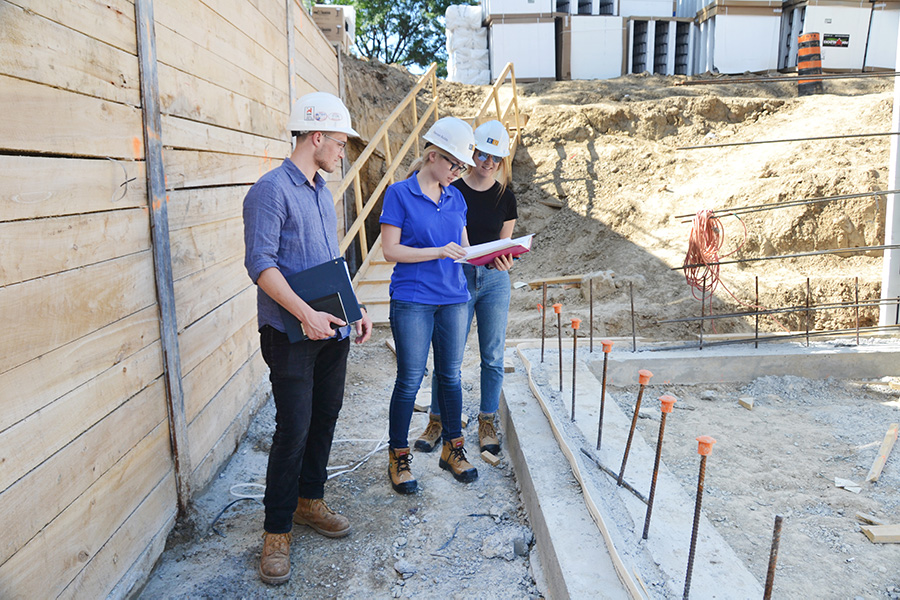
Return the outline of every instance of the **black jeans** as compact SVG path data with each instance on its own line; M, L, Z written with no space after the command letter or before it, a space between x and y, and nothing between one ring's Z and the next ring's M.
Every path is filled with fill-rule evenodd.
M276 410L276 425L269 457L266 477L264 530L270 533L287 533L292 529L292 514L300 497L318 499L323 497L327 473L326 469L337 419L342 404L350 339L315 341L306 340L291 344L286 335L269 326L260 329L262 355L269 368Z

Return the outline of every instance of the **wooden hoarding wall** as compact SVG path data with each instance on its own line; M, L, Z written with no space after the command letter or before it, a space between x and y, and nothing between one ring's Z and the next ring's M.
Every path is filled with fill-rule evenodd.
M259 352L255 318L255 291L243 268L241 199L255 179L279 163L291 151L284 127L293 97L314 89L338 93L338 57L296 0L0 0L0 265L0 349L0 598L123 597L150 572L178 515L179 491L200 491L231 454L265 393L266 369ZM152 239L148 186L141 79L135 2L155 17L152 24L168 228L166 239ZM178 447L189 470L177 481L167 409L173 352L179 367L186 437ZM173 342L162 337L153 244L168 244L175 318Z

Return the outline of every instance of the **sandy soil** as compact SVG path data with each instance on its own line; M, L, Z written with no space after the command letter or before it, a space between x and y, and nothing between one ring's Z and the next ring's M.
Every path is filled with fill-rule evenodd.
M690 145L888 131L892 102L890 80L827 81L825 95L800 98L789 84L727 84L672 86L677 78L629 76L614 80L541 83L522 85L520 106L530 119L514 162L513 187L520 204L516 235L536 233L533 251L516 263L512 280L525 282L553 276L594 274L595 336L631 335L630 289L634 289L637 335L660 340L693 340L697 325L655 324L658 319L700 315L700 306L680 272L691 226L674 217L710 207L722 215L726 238L722 254L752 257L881 244L884 233L884 198L871 197L753 213L740 220L726 216L729 208L887 189L888 138L880 137L684 150ZM481 477L472 486L459 485L437 467L437 455L417 455L412 465L424 491L410 499L394 495L388 486L384 449L354 471L331 480L326 493L330 504L353 520L355 531L345 540L328 540L300 527L295 530L294 575L288 587L265 588L255 573L263 508L248 500L231 507L218 519L219 536L207 530L210 522L231 500L231 484L262 481L274 418L271 402L259 415L231 464L198 501L196 518L180 527L141 597L524 598L541 595L532 568L531 535L508 463L493 468L475 458ZM696 483L696 436L699 429L721 440L707 475L706 513L755 574L765 572L773 514L786 515L775 598L900 598L897 546L869 544L853 518L857 510L897 522L900 460L896 450L879 483L855 494L834 487L834 476L862 482L889 423L899 421L897 394L883 384L765 377L742 387L678 386L664 390L679 397L679 409L667 425L666 461L691 490ZM808 277L813 304L853 299L857 277L861 299L879 296L882 257L846 254L723 266L714 310L727 313L752 303L755 278L759 279L760 305L771 307L805 304ZM381 333L373 343L353 350L348 391L337 438L367 440L335 443L332 464L350 464L374 448L384 435L395 363ZM415 81L402 69L346 59L349 105L364 135L371 135ZM509 337L540 336L539 290L513 289ZM488 88L445 83L438 86L443 114L470 115ZM562 303L567 316L588 317L586 290L551 287L549 301ZM477 413L478 378L472 343L463 371L467 412ZM816 311L812 328L850 328L856 315L847 311ZM804 329L802 315L763 320L766 330ZM751 319L717 321L719 332L753 330ZM736 398L747 394L758 398L752 413L736 406ZM656 425L641 419L641 429L654 445ZM875 324L877 312L861 310L861 325ZM478 436L471 425L465 436L473 448ZM624 389L618 396L626 406L633 395ZM413 420L414 434L425 424L420 415Z

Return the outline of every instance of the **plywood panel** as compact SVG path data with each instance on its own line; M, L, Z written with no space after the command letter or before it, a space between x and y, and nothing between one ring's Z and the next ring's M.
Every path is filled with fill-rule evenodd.
M0 224L0 255L3 259L0 263L0 287L31 279L64 271L147 250L150 246L149 220L146 207L116 211Z
M256 315L254 315L232 336L222 342L218 347L184 378L183 383L186 421L190 423L232 376L260 346Z
M0 75L0 132L0 150L62 154L74 156L96 156L138 160L143 158L143 131L140 111L135 108L38 84Z
M253 184L264 174L279 165L281 161L276 161L270 158L230 155L211 152L181 151L173 150L165 153L164 158L168 189L235 184Z
M155 303L155 287L151 252L144 252L117 259L18 284L0 288L0 313L17 326L0 328L0 373L93 332Z
M164 423L158 426L89 489L18 552L0 567L0 590L5 598L52 598L57 596L95 554L149 493L172 471L168 428ZM48 577L48 565L52 565L52 577Z
M5 466L0 473L0 490L5 490L11 485L106 416L129 398L142 390L162 375L162 360L160 346L157 341L121 363L107 370L89 383L78 388L0 433L0 462ZM83 468L76 459L68 468Z
M175 232L184 228L237 218L242 219L242 212L243 200L250 188L249 185L179 190L174 190L168 193L168 216L170 232Z
M0 432L67 393L89 381L107 369L119 363L160 338L157 307L153 305L102 328L97 331L40 356L0 375L0 398L4 398L3 409L0 413ZM20 390L28 390L28 394L22 394Z
M190 276L175 282L175 297L178 325L180 330L185 328L218 306L228 301L242 291L253 286L243 267L243 259L239 257L231 261L216 264Z
M135 56L5 1L0 0L0 13L3 23L0 33L0 73L92 96L135 106L140 104L138 62Z
M238 95L221 86L206 81L160 63L159 72L160 103L162 112L188 119L276 139L283 138L287 121L287 114L266 106L257 101Z
M171 234L171 247L173 276L176 282L185 277L219 263L243 256L244 252L243 229L243 222L240 217L179 230ZM250 282L249 277L245 281Z
M0 513L0 565L50 522L153 429L166 419L165 387L162 378L157 380L48 459L0 495L0 503L4 508Z
M139 207L147 205L145 167L144 162L0 155L0 222L6 221L87 213L115 209Z
M197 0L155 0L154 5L154 14L157 22L208 49L231 63L274 87L284 89L287 75L286 60L282 57L276 58L255 41L239 30L225 19Z
M252 315L256 315L256 286L248 288L233 299L208 314L183 331L179 336L182 364L182 374L186 375L217 348L222 342L235 334L247 321Z
M239 414L248 400L247 390L255 389L264 378L268 370L259 351L240 368L190 424L188 428L190 443L191 464L201 465L205 456L212 448L216 442L229 427L235 416Z
M202 150L233 154L267 157L284 157L291 153L289 134L286 130L279 140L240 132L177 117L164 115L162 119L162 138L167 148L186 150ZM283 121L287 123L287 115Z
M172 471L157 485L122 525L62 592L57 599L108 598L123 597L114 591L124 571L137 560L141 559L147 545L151 544L155 549L155 557L149 559L145 575L149 575L152 565L165 548L165 539L175 522L177 502L174 473ZM152 538L147 532L156 532Z
M126 0L67 0L63 2L56 0L9 0L14 4L96 39L102 41L136 56L135 12L133 3Z
M161 25L157 27L158 59L160 63L186 73L277 110L285 111L288 105L286 83L274 86L257 77L254 72L237 68L230 62L203 45L201 41L186 36L182 33Z

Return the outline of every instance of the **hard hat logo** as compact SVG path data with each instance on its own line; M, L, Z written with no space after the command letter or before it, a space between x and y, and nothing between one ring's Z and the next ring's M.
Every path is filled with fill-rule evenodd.
M302 97L293 105L288 124L288 130L292 132L299 132L316 131L344 133L353 137L359 137L358 133L352 128L350 114L341 99L329 93L321 92L313 92Z
M495 139L488 137L487 140L488 143L494 146L498 146L499 145L499 141L496 139Z

